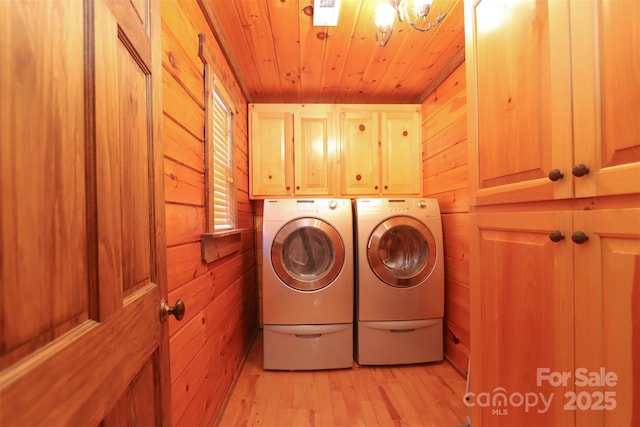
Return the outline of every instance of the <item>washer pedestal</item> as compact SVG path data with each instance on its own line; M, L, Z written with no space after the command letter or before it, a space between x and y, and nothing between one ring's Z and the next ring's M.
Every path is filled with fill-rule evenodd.
M386 365L419 363L443 360L443 318L432 319L401 321L359 321L357 328L358 341L357 350L357 360L360 365Z
M263 333L264 343L264 369L279 370L311 370L328 369L351 368L353 363L353 323L345 324L313 325L264 325Z

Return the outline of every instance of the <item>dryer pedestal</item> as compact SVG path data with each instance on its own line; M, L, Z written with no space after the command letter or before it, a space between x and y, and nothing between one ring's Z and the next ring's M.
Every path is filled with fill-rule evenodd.
M357 360L360 365L387 365L421 363L443 360L443 318L434 319L399 321L359 321L357 328Z
M353 323L345 324L315 325L264 325L263 333L264 343L264 369L277 370L309 370L330 369L351 368L353 360Z

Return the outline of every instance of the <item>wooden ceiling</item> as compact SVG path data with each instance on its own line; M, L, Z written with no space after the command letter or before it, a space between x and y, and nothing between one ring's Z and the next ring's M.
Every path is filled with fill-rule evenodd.
M441 12L446 13L444 20L427 32L420 32L396 20L392 37L385 48L376 45L374 17L376 7L382 0L342 0L338 24L334 27L314 27L311 16L306 15L302 9L313 4L313 0L200 0L217 37L248 101L254 103L421 103L448 74L464 60L463 0L433 0L433 5L428 17L433 21Z

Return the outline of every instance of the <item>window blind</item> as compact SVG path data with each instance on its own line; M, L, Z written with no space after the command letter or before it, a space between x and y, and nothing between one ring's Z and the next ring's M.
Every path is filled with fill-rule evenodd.
M233 118L232 111L225 100L225 96L218 85L214 84L212 121L213 137L212 141L213 147L213 204L213 215L214 231L221 231L235 228L235 200L233 192L234 187L233 154L233 143L232 134Z

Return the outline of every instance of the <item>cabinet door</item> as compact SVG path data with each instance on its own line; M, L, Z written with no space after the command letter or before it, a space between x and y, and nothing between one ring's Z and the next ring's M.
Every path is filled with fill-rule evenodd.
M576 413L576 425L611 426L626 426L637 425L640 421L640 408L638 404L640 378L640 209L622 209L595 211L576 211L574 215L574 229L588 234L588 241L574 247L576 332L576 368L588 373L601 372L602 366L608 375L615 374L616 380L607 384L586 385L576 388L578 406ZM592 405L602 405L593 410Z
M484 204L568 198L573 194L573 177L570 172L572 147L571 120L569 6L566 0L543 1L527 0L520 1L502 0L468 0L465 5L465 18L470 162L470 204ZM552 169L558 169L565 177L554 182L547 177Z
M335 134L334 109L332 105L303 105L298 112L294 113L294 157L295 179L295 195L332 195L334 191L334 177L336 172L335 159Z
M255 196L284 196L292 194L293 168L293 154L291 149L292 137L293 118L291 113L279 111L257 111L253 109L250 114L251 135L250 140L250 195Z
M341 133L341 180L342 194L349 195L378 194L380 177L379 147L379 114L373 111L361 109L342 109L340 113Z
M420 194L422 186L421 173L422 163L420 129L420 114L418 110L408 112L383 112L381 116L382 136L381 140L382 148L382 194Z
M640 16L640 2L634 1L577 1L571 4L571 14L573 79L575 164L585 164L590 170L588 174L574 180L576 196L581 197L640 192L640 77L640 28L637 24Z
M573 244L568 237L555 243L550 239L550 233L555 230L570 234L572 219L572 211L559 212L487 213L472 215L472 253L477 255L471 259L471 340L473 348L471 359L471 391L470 402L473 406L473 425L566 426L573 425L574 412L564 410L562 400L565 392L572 390L572 383L563 384L538 383L539 368L548 368L549 372L572 372L574 355L573 290ZM534 404L532 393L529 407L519 398L532 392L550 402L547 406L540 399Z

